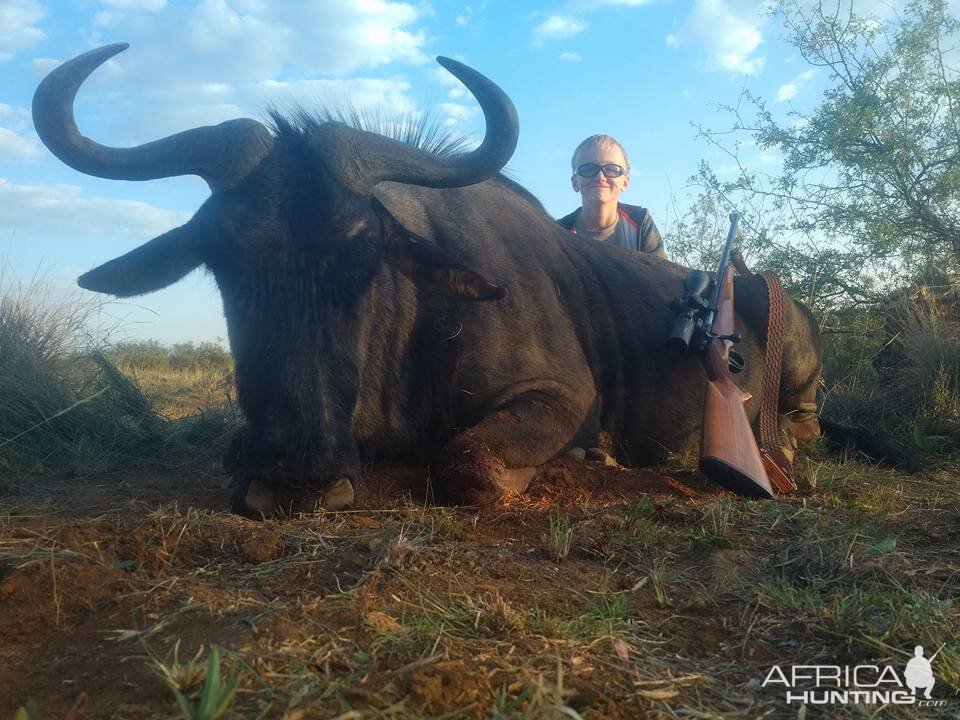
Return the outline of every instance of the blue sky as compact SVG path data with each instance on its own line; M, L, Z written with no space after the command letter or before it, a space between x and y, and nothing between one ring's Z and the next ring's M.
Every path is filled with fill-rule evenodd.
M263 118L265 105L348 99L356 105L421 112L430 107L449 127L477 138L482 134L482 119L472 98L433 59L437 54L457 57L499 83L516 103L521 123L521 141L507 169L558 217L580 205L568 182L570 152L582 138L601 131L619 138L630 154L633 179L622 200L648 207L663 230L674 215L673 195L682 209L687 199L686 181L704 157L723 173L728 161L696 137L692 122L720 128L730 122L713 104L734 102L744 87L767 98L777 114L815 103L826 80L805 66L766 14L766 3L743 0L561 0L542 2L431 2L264 0L0 0L0 255L4 281L28 280L39 270L55 287L72 287L79 274L187 220L209 193L204 182L193 176L145 182L106 181L81 175L58 162L37 140L28 114L33 91L41 78L61 61L101 44L126 40L132 47L99 69L81 89L76 110L81 131L106 145L132 145L198 125L244 116ZM112 302L103 307L102 324L118 327L115 338L156 338L165 342L210 340L226 337L214 281L198 270L175 286L131 301ZM746 146L743 157L756 168L775 170L777 158Z

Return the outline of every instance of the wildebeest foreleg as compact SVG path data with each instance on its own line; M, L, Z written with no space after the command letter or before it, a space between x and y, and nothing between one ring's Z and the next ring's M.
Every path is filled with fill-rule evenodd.
M444 448L435 467L435 490L440 501L456 504L487 504L504 497L523 493L538 467L559 453L572 439L583 421L584 412L578 412L574 407L576 403L551 391L528 391L505 403L501 409L487 416L477 424L454 436Z

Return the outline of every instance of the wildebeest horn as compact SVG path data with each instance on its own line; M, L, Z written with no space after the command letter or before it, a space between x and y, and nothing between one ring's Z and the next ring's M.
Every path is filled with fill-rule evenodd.
M205 179L214 192L231 187L241 181L271 150L274 139L265 126L253 119L235 119L213 126L198 127L160 140L129 148L114 148L101 145L83 136L77 128L73 112L73 102L80 85L99 65L130 46L126 43L116 43L90 51L64 63L46 76L37 89L33 99L33 118L38 135L47 147L64 163L83 173L108 179L143 180L182 175L195 174Z
M507 162L515 150L519 134L519 123L515 107L503 90L483 75L462 63L446 57L438 57L437 61L463 82L477 100L484 113L486 128L483 143L471 152L442 158L407 144L378 135L354 129L335 122L326 123L316 132L314 146L324 158L332 172L345 184L358 193L369 194L374 185L385 180L436 188L467 186L493 177Z

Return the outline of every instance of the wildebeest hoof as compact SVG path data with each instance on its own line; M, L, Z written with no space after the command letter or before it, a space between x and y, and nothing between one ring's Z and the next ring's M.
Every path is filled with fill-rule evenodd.
M277 498L273 490L260 480L253 479L245 486L235 486L232 501L232 511L236 514L255 519L261 519L272 516L277 508Z
M498 484L501 490L501 497L509 497L521 494L526 490L536 473L537 467L527 467L523 468L514 468L506 469L498 480Z
M325 510L334 511L342 509L352 504L355 498L354 488L350 479L346 477L341 477L331 482L329 486L323 491L320 506Z
M503 498L519 495L525 491L536 472L536 467L514 468L506 468L503 461L488 453L476 452L464 456L461 462L446 467L440 474L439 494L442 503L473 505L490 505Z

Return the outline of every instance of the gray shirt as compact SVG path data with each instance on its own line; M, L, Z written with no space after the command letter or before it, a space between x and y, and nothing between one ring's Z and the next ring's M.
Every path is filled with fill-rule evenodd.
M561 226L588 239L606 242L632 250L666 257L662 239L648 211L644 208L620 203L618 207L618 221L609 227L599 231L584 229L579 222L582 211L581 207L557 221Z
M629 249L635 249L639 247L638 229L636 225L629 222L622 217L618 216L617 221L609 227L598 230L593 230L582 227L578 217L573 229L576 234L591 240L608 242L615 245Z

